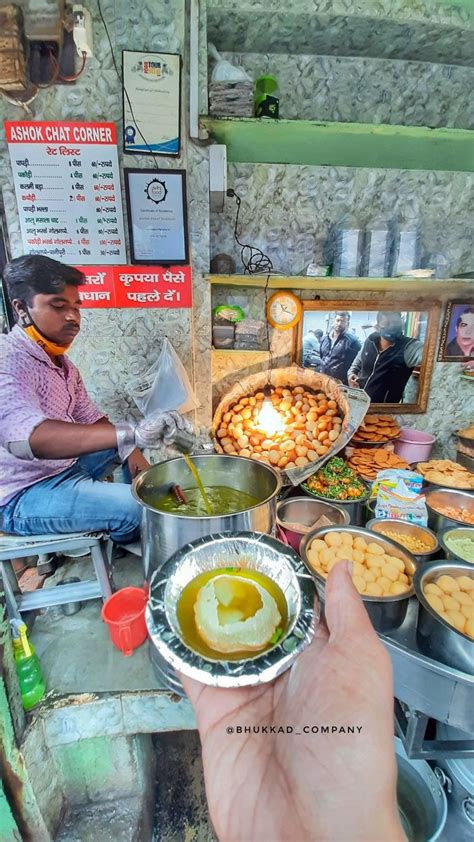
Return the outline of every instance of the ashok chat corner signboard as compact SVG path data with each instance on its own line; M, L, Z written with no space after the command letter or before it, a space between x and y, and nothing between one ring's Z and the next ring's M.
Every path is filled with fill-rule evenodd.
M126 264L126 255L123 216L117 150L116 128L114 123L5 121L5 129L12 167L24 253L44 255L73 265Z
M138 266L76 266L85 273L86 283L78 289L83 308L130 308L183 309L192 307L192 272L190 266L148 266L142 271Z

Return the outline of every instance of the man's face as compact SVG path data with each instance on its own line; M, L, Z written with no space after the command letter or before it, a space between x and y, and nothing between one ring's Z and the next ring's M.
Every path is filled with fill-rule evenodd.
M382 316L377 326L382 337L393 342L403 335L403 326L401 316L397 313L393 313L393 314Z
M474 343L474 313L465 313L461 315L461 320L456 330L456 339L459 346L468 356Z
M334 321L334 330L336 333L340 333L344 332L347 328L349 323L347 317L340 315L336 315Z
M81 316L80 312L81 302L77 288L67 284L62 292L51 294L36 294L28 308L29 313L37 328L43 335L59 345L69 345L73 341L80 329ZM17 300L14 304L16 310L21 314L25 307Z

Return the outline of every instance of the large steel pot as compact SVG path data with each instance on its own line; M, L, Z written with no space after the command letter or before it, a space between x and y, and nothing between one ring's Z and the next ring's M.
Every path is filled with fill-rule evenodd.
M425 760L413 760L408 757L400 739L394 738L397 763L397 796L398 808L403 829L409 842L434 842L440 838L446 822L447 814L447 799L438 777Z
M167 460L150 468L138 476L132 484L132 493L142 507L142 552L145 574L147 581L155 569L162 566L174 553L186 544L201 537L228 532L247 531L271 534L276 520L276 500L281 487L280 475L269 466L250 459L225 455L207 454L192 457L205 487L224 486L249 493L259 502L251 508L231 515L193 517L156 510L148 501L158 488L174 483L180 485L184 490L197 487L184 459L180 457Z
M474 661L474 641L446 622L430 605L427 601L424 594L424 587L429 583L433 582L443 574L456 577L462 575L467 575L473 577L474 573L472 564L466 562L441 560L431 562L420 567L414 575L414 586L417 598L420 602L417 627L417 638L420 649L429 657L468 674L472 676Z

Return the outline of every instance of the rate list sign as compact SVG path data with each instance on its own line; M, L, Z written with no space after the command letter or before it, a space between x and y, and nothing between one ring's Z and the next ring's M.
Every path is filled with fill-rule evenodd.
M70 264L125 264L126 258L122 204L116 141L116 129L114 123L102 123L5 121L5 130L9 149L19 215L24 253L45 255Z

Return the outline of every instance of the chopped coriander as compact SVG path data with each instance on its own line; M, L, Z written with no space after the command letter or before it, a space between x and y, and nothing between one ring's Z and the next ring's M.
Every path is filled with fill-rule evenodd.
M283 631L282 627L278 627L272 636L270 641L272 645L276 644L281 637L283 633Z

